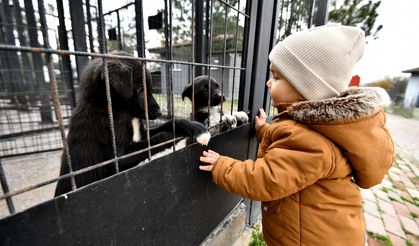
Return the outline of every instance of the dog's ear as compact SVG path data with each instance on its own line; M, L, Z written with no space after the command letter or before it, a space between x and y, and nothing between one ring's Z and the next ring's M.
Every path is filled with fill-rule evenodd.
M128 65L121 61L115 60L109 60L107 64L108 64L108 70L110 86L121 96L124 98L131 98L133 95L133 72L132 67ZM104 80L104 73L102 67L102 77Z
M192 84L186 86L185 87L182 93L182 99L183 101L185 97L189 97L187 98L192 99Z

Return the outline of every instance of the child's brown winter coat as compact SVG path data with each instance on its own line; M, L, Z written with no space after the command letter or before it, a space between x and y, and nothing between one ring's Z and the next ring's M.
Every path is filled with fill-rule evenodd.
M257 161L248 160L244 162L222 156L217 162L213 171L213 179L215 183L229 191L250 199L262 201L262 218L264 238L271 245L363 245L365 233L359 187L366 188L379 184L393 162L393 144L388 131L385 127L386 118L382 108L388 101L388 96L382 89L370 88L351 88L339 97L317 101L310 101L294 104L285 111L274 117L274 123L265 126L256 134L260 144Z

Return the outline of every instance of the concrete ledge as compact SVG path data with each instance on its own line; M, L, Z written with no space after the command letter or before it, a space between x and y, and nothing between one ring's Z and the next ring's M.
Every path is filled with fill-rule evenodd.
M230 245L247 245L245 244L237 244L240 239L245 240L247 233L250 239L251 232L250 234L251 229L245 229L246 207L242 202L237 205L223 221L215 228L201 244L201 246L207 246Z

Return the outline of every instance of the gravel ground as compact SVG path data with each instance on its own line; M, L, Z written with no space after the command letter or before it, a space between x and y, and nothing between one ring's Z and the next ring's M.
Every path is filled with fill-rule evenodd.
M59 175L61 151L52 151L48 152L28 155L18 157L6 158L1 160L10 191L14 191L20 189L57 177ZM34 190L17 195L12 198L16 211L18 212L53 198L56 184L54 181L54 183L38 188ZM0 218L6 217L10 214L4 199L0 203Z

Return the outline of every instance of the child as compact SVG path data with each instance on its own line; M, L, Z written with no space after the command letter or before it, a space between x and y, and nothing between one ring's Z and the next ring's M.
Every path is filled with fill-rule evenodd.
M364 45L364 31L355 27L335 25L328 25L298 32L278 43L269 54L272 77L266 83L272 98L272 105L278 109L271 125L267 125L265 111L260 108L260 115L255 118L256 135L260 144L256 160L239 161L212 151L204 151L200 161L210 164L199 168L205 171L211 171L214 182L228 191L250 199L262 201L262 220L264 240L270 245L364 245L365 231L359 187L368 188L380 183L393 161L393 143L385 124L386 118L382 108L389 103L389 96L380 88L348 88L353 67L363 55Z

